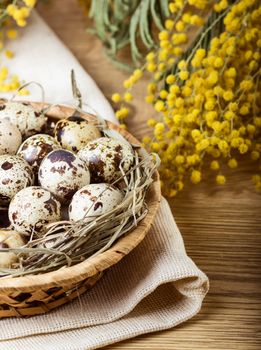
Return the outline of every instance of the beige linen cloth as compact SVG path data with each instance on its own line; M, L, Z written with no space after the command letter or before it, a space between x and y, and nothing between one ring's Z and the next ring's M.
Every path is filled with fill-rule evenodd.
M205 274L198 269L191 259L187 256L181 235L176 225L166 199L162 198L160 209L152 228L142 243L120 262L108 270L100 281L90 290L76 300L47 314L26 319L8 319L0 320L0 350L81 350L94 349L142 334L171 328L189 319L199 312L203 300L208 290L208 279ZM70 93L68 73L72 67L81 75L80 84L85 100L102 115L113 121L114 116L110 106L96 85L70 53L36 13L29 27L25 29L17 45L23 70L16 62L15 71L28 80L39 80L45 88L53 92L47 94L47 101L55 102L71 100ZM30 44L33 48L33 60L22 48ZM57 69L59 73L56 81L50 79L51 75ZM45 60L42 56L42 42L46 43ZM38 91L34 91L30 98L37 101ZM33 72L38 72L36 77L30 72L34 61ZM63 83L59 82L60 76Z

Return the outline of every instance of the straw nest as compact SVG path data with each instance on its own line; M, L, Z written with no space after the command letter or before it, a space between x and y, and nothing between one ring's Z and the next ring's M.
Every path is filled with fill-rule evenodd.
M127 140L132 145L134 152L134 163L131 169L126 173L121 169L121 176L113 184L119 186L124 194L124 199L117 207L102 215L94 218L90 221L85 218L77 222L72 222L65 220L57 222L47 225L44 235L38 239L36 235L32 235L27 244L20 248L14 249L0 249L0 252L13 252L18 255L18 262L14 264L11 268L0 269L0 277L5 279L11 276L16 278L21 276L42 274L48 272L55 271L78 264L84 261L88 261L110 249L119 238L124 237L130 232L138 228L142 220L145 221L147 215L150 210L150 203L147 199L148 192L154 182L153 191L157 191L154 194L155 203L159 203L160 193L158 176L156 170L159 165L159 158L154 154L149 154L142 148L137 140L130 134L111 123L102 121L91 115L87 114L81 114L82 117L97 125L105 136ZM33 104L40 108L47 108L48 112L49 121L54 122L67 116L72 114L72 109L68 107L42 105L38 104ZM157 205L153 207L153 217L154 217ZM152 222L151 216L148 225Z

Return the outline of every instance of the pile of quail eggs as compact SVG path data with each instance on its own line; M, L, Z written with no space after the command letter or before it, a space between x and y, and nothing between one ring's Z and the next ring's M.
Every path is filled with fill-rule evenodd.
M16 248L23 245L29 239L42 237L48 224L66 219L76 223L79 219L90 220L111 210L121 203L124 196L123 192L113 184L121 175L121 169L126 172L131 168L134 160L134 154L131 145L125 140L108 137L95 125L76 115L58 121L50 132L46 130L47 119L43 112L36 109L31 104L18 102L4 102L0 106L0 217L5 211L9 219L10 228L0 230L0 248ZM10 267L16 259L15 253L1 251L0 256L0 268Z

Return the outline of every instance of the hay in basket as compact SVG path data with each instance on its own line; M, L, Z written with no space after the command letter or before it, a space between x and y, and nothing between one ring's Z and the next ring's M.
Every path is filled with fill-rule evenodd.
M96 283L104 271L116 263L142 241L149 229L155 217L160 202L160 185L157 170L160 161L154 154L150 155L141 147L139 142L130 134L113 123L101 121L92 115L80 112L81 117L99 126L105 136L127 140L133 147L135 157L133 167L126 174L121 168L122 176L114 182L120 184L124 190L124 199L116 208L90 221L83 219L74 223L66 220L49 224L42 238L31 237L26 245L17 249L0 249L0 252L12 251L19 255L19 262L11 268L0 269L0 318L16 316L30 316L47 312L79 296ZM75 112L74 108L63 106L53 106L41 103L31 103L35 108L44 109L48 118L48 125L53 124L58 120L71 116Z

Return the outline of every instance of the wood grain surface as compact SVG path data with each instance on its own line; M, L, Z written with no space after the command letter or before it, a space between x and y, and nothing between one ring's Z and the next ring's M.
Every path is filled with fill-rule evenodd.
M255 170L255 166L243 158L239 170L228 172L229 177L226 185L222 187L215 185L210 173L206 173L206 181L196 186L190 184L170 203L172 210L185 242L188 254L209 277L211 286L200 313L191 320L174 329L158 333L142 336L107 347L108 350L133 349L171 349L188 350L193 349L256 350L261 348L261 215L261 196L255 192L250 181L251 176ZM56 33L71 50L83 66L96 81L104 94L108 97L115 91L122 91L122 82L129 75L116 69L106 58L101 43L94 37L86 33L85 28L91 23L83 17L76 0L56 0L40 6L39 11ZM145 85L145 81L138 86L136 97L135 116L128 123L129 129L136 137L140 138L147 133L146 119L154 113L143 100Z

